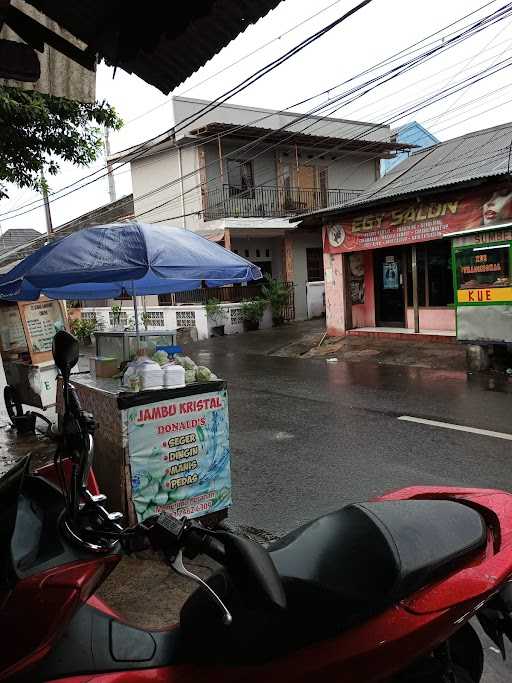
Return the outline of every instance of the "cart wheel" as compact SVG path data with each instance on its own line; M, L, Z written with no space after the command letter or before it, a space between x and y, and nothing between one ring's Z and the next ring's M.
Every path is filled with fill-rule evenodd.
M12 385L7 385L4 389L4 400L7 412L12 423L15 424L15 417L23 416L23 408L18 396L16 389Z

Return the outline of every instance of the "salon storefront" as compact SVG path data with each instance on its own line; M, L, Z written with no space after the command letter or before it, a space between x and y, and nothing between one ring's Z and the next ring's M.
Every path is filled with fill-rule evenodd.
M498 225L512 218L512 185L486 185L451 192L417 196L392 203L367 204L358 209L345 207L330 217L323 230L327 325L328 335L342 335L351 331L423 334L427 337L456 337L457 322L450 233L470 232L480 227Z

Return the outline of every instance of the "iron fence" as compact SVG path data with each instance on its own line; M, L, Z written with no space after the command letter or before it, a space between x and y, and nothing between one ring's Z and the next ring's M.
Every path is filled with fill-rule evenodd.
M236 285L220 287L204 288L179 292L159 295L159 305L164 306L166 305L171 306L182 304L194 305L195 304L202 305L206 304L208 300L215 299L222 303L239 303L245 300L249 300L262 296L261 288L264 283L259 284L257 283L244 286L240 285ZM294 286L292 282L286 282L284 283L288 290L288 300L283 309L283 317L285 321L292 321L295 317L294 290Z
M210 220L228 217L285 217L339 205L357 197L361 192L356 190L338 189L323 189L284 188L269 186L260 186L245 188L224 185L218 188L207 189L205 194L204 219Z

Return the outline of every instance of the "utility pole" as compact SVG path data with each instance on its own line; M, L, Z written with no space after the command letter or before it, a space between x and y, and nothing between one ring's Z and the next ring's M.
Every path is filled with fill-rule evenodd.
M116 194L115 183L112 164L108 160L110 153L109 128L105 125L104 130L105 154L107 173L109 196L110 202L116 201Z
M53 227L51 214L50 205L48 197L47 186L43 170L41 170L41 185L45 211L46 225L48 235L51 236L53 235Z

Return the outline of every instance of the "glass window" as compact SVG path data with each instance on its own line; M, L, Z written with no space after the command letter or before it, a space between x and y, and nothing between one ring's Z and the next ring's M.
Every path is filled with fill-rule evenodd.
M442 307L453 303L453 286L451 260L451 247L449 241L437 241L416 246L418 281L418 305L424 307ZM410 246L407 250L407 302L409 307L413 307L412 266L412 249Z
M306 248L307 274L307 282L324 281L323 253L322 248Z
M435 242L428 245L426 249L426 263L428 274L428 306L435 307L445 306L453 303L453 284L451 258L451 243L447 240L439 243Z
M251 161L235 160L229 159L227 163L229 190L230 196L245 193L251 196L254 190L253 165Z
M506 245L495 245L487 247L480 247L458 251L456 255L457 281L459 289L468 289L511 286L510 272L509 245Z

